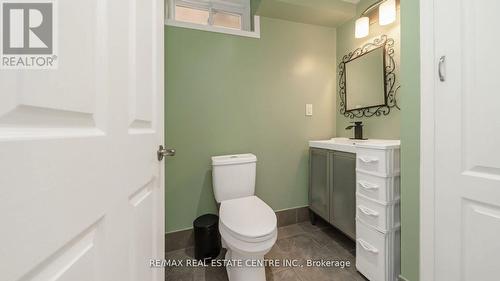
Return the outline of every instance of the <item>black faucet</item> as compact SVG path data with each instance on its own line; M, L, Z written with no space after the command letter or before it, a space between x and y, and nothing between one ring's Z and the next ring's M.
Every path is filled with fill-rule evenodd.
M355 124L353 125L351 125L347 127L346 126L346 130L350 130L350 129L354 128L354 139L362 140L363 138L363 127L362 122L358 121L359 122L350 122Z

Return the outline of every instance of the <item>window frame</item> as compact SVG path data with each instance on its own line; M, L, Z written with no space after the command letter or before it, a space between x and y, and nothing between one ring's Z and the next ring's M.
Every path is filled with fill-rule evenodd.
M249 0L246 5L244 4L232 3L227 1L217 0L168 0L167 11L167 18L165 22L166 25L188 28L207 31L236 35L256 38L260 38L260 20L258 16L254 16L254 31L251 31L250 4ZM208 11L209 17L207 24L201 24L175 20L175 12L176 6L183 6L183 7ZM213 25L213 16L215 12L227 13L232 14L238 14L241 18L241 29Z
M209 14L209 25L212 26L217 27L228 28L238 30L245 30L244 26L245 22L244 24L243 14L242 16L240 13L231 12L226 10L215 9L212 9L210 13ZM225 26L217 25L215 23L215 15L217 14L233 15L241 17L240 18L240 29L236 28L229 27Z
M174 7L174 10L173 19L180 22L186 22L194 24L201 24L199 23L192 22L177 20L176 17L175 10L176 10L178 6L189 9L203 11L208 13L208 16L207 23L202 25L210 25L211 13L211 12L210 8L201 7L188 4L184 5L185 4L178 4L176 3Z

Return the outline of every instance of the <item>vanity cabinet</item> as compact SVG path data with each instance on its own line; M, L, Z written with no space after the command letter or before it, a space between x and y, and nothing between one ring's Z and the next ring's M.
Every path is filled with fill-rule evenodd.
M397 281L400 271L400 140L372 140L362 141L343 138L335 138L330 140L318 141L310 141L310 171L309 198L310 208L313 213L312 220L317 215L324 219L356 241L356 269L371 281Z
M356 159L355 154L351 153L314 148L310 148L309 187L309 201L310 209L314 212L313 216L318 215L353 239L355 239L356 193Z

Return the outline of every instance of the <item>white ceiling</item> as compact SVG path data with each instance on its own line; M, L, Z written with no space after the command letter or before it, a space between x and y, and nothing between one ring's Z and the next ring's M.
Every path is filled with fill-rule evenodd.
M254 0L251 5L256 5L256 14L261 16L281 19L304 23L332 27L336 27L355 17L356 15L356 6L361 0Z

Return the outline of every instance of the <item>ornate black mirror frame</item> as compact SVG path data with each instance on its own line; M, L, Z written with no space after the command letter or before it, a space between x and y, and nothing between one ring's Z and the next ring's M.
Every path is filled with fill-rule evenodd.
M399 87L396 87L396 76L394 72L396 67L394 57L394 40L383 35L376 39L372 42L365 45L344 56L341 63L339 65L339 84L340 106L340 113L347 117L352 119L356 118L386 115L390 113L392 108L396 108L400 111L396 98ZM356 109L347 110L346 95L346 63L358 58L377 48L383 48L384 54L385 104Z

